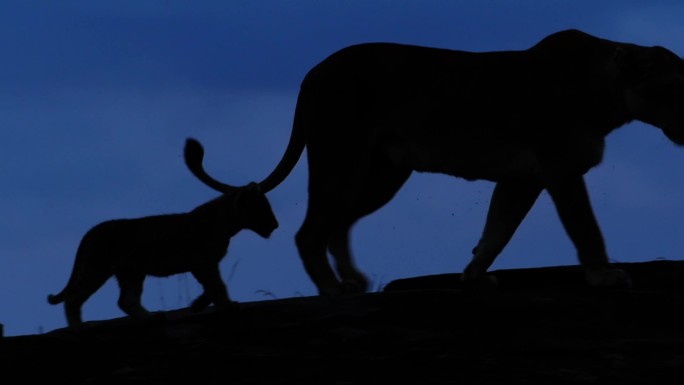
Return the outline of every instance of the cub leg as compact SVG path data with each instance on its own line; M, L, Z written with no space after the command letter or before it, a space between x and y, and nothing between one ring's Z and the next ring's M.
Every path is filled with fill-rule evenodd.
M473 258L466 268L462 276L463 280L468 284L474 285L495 286L496 282L494 277L487 277L486 272L499 254L510 240L518 227L542 191L542 186L532 181L503 181L497 183L493 192L483 232L478 244L473 250Z
M137 273L120 273L116 275L120 288L120 296L118 302L120 309L130 316L137 319L148 317L149 313L141 304L141 298L145 276L145 274Z
M205 291L195 299L191 305L192 310L197 312L202 310L209 306L212 302L218 307L227 308L235 304L230 300L227 288L222 279L218 264L208 266L202 266L191 271L192 274L202 286Z
M631 286L631 280L627 273L619 269L611 268L601 231L594 215L583 177L579 175L563 175L547 181L547 189L555 205L562 223L569 237L576 247L578 258L585 271L585 275L589 286Z
M205 291L199 295L192 303L191 308L194 312L198 312L203 310L207 308L213 301L210 295Z
M104 272L94 271L83 271L79 273L79 278L69 290L65 297L64 304L67 323L70 327L77 327L82 324L81 310L82 306L88 298L100 288L109 278L110 274Z

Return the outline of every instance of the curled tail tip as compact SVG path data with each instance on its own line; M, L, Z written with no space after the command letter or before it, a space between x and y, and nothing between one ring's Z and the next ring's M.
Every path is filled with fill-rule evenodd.
M203 147L199 141L190 137L186 139L184 151L184 155L186 162L196 162L201 163L204 155L204 151Z
M186 139L186 144L193 143L195 145L201 145L197 139L193 137L189 136Z

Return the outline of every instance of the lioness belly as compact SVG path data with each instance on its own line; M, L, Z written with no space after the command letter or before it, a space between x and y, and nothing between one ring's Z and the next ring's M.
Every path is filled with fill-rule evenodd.
M388 143L384 147L384 151L393 162L420 172L429 172L446 174L473 180L481 179L495 181L510 178L528 178L537 175L539 168L539 162L537 154L530 148L521 145L517 146L509 144L476 140L467 140L455 141L454 140L436 140L429 144L416 140Z

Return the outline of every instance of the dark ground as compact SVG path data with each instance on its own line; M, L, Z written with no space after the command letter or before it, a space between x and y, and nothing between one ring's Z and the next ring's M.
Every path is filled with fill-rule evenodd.
M391 282L382 292L337 299L306 297L247 303L239 314L223 315L211 311L190 315L185 309L168 313L165 321L140 324L126 318L88 323L86 329L77 333L62 328L46 334L0 338L0 383L101 384L160 384L183 383L210 384L636 384L684 384L684 261L657 261L644 263L618 264L633 275L633 289L591 289L585 286L582 274L576 266L495 271L501 285L498 290L486 294L463 291L457 274L422 277Z

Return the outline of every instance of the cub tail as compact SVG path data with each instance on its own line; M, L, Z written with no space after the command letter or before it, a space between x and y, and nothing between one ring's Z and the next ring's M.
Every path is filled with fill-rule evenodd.
M64 291L63 291L58 294L54 295L53 294L49 294L47 298L48 303L54 305L58 304L64 301Z

